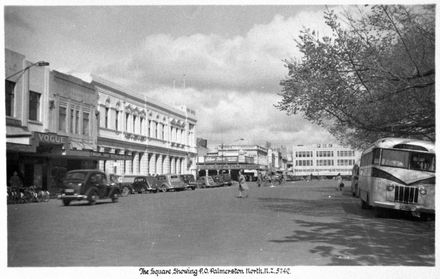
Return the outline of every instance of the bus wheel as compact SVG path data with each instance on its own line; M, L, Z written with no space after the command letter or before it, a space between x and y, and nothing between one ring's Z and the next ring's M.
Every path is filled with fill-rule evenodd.
M361 208L364 209L369 209L369 207L368 203L361 198L360 197L361 204Z
M375 216L375 217L380 218L386 218L388 215L387 209L376 207L374 208Z

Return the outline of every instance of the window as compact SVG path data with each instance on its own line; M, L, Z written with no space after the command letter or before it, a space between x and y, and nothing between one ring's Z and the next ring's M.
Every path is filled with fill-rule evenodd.
M105 109L105 117L104 121L105 119L104 127L107 128L108 128L108 126L109 122L108 124L109 116L109 109L107 106Z
M165 126L166 125L162 124L162 139L165 140Z
M317 157L333 157L333 151L317 151Z
M394 167L400 167L404 168L408 167L409 163L409 152L405 151L389 150L384 149L382 152L381 166L382 165Z
M83 115L83 135L84 135L88 136L89 134L89 113L84 112Z
M128 124L129 126L129 113L126 113L125 117L126 115L125 127L125 131L128 132L129 131L128 126L129 128Z
M119 116L119 111L116 110L115 125L115 129L118 130L119 130L119 122L118 124Z
M151 137L151 120L148 120L148 136Z
M332 166L334 165L334 161L332 160L317 160L317 166Z
M40 94L36 92L30 91L29 96L29 120L39 121L40 109L40 100L41 94Z
M75 117L75 114L74 109L71 109L70 112L70 131L73 135L74 131Z
M135 115L134 114L133 119L132 124L133 122L132 131L134 133L136 133L136 122L137 116Z
M143 132L144 118L140 117L140 129L139 134L141 134L142 136Z
M371 152L365 153L367 154L362 155L361 160L361 166L367 166L372 164L373 154L372 150Z
M15 87L16 83L8 80L6 80L5 85L5 91L6 97L5 95L6 109L6 116L14 116L14 107L15 95L14 90L15 92Z
M66 110L68 110L64 107L59 107L59 131L67 132L66 131Z
M79 126L80 116L79 111L76 111L75 122L76 120L75 130L75 134L79 134Z

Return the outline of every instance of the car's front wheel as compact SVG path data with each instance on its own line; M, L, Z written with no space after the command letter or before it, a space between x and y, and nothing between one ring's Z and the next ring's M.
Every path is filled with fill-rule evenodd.
M69 206L71 201L69 200L64 199L63 201L63 205L65 206Z
M113 194L111 199L113 203L117 202L118 200L118 195L119 194L115 193Z
M121 196L125 197L129 195L130 191L131 192L129 187L128 186L124 186L122 190Z
M162 185L160 188L160 191L163 192L167 192L167 188L166 185Z
M92 205L96 204L97 198L98 200L98 196L96 192L97 191L92 191L88 196L88 201L90 205Z

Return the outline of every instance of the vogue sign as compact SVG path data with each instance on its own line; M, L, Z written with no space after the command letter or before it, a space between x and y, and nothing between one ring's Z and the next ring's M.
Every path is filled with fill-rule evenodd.
M35 132L35 135L37 142L48 144L66 144L68 140L68 137L55 134L51 133L43 133Z

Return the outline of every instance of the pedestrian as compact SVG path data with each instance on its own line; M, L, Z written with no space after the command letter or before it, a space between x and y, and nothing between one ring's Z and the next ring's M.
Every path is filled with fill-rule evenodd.
M257 183L258 187L261 187L262 181L263 180L262 175L260 171L257 171Z
M9 181L11 187L14 188L19 188L23 186L22 180L21 179L18 175L17 171L14 171L14 172Z
M337 190L342 191L343 187L344 187L344 183L342 181L342 177L340 173L338 173L337 177L336 175L337 187L336 186Z
M270 184L270 188L276 187L275 186L273 183L274 178L274 174L271 170L271 172L269 172L269 176L268 176Z
M243 170L240 170L239 173L238 181L239 183L239 193L238 198L247 198L248 196L248 191L249 189L246 183L246 179L244 175L243 174Z

